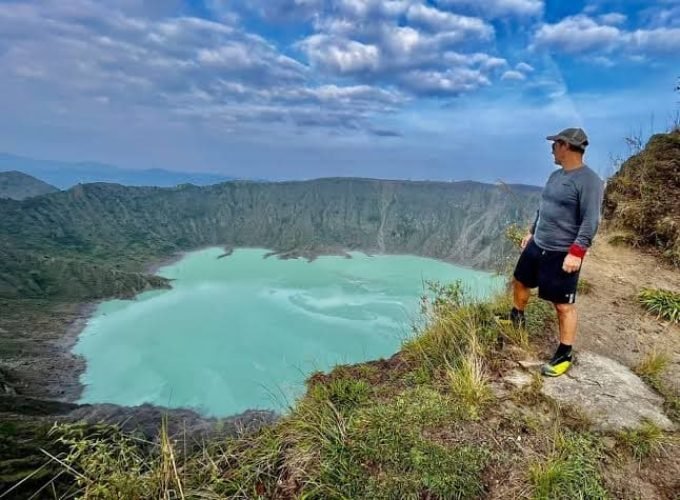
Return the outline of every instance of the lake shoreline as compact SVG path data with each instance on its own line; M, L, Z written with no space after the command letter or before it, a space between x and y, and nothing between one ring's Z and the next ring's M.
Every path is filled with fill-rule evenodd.
M83 395L84 386L80 380L87 367L85 358L72 352L81 335L103 301L119 299L135 301L135 297L112 297L101 300L75 303L51 304L46 314L54 317L42 335L52 339L47 342L33 342L38 364L48 364L52 375L47 379L42 379L36 375L19 379L17 383L23 393L36 397L68 403L77 403ZM257 249L267 251L263 258L277 257L281 260L303 259L311 263L320 257L334 256L352 259L351 252L358 252L370 257L389 256L408 256L424 258L455 265L468 270L480 270L450 260L413 254L380 252L376 249L350 249L338 247L328 247L321 249L303 249L280 251L257 247L238 247L218 245L209 245L182 252L163 258L153 260L143 268L150 274L156 274L163 268L179 262L189 254L211 248L221 249L225 252L215 258L219 259L228 258L236 251L243 249ZM68 309L70 319L66 320L55 312L57 308ZM36 332L44 327L44 319L40 326L36 321L35 328ZM37 337L38 333L29 333L30 340Z
M427 290L427 280L451 282L460 279L470 284L470 292L486 294L495 281L490 274L435 259L413 255L377 253L326 248L313 254L304 251L279 253L263 248L240 247L236 249L211 246L175 255L154 264L159 273L175 282L176 295L142 296L140 306L118 303L99 311L110 314L97 328L97 337L88 338L78 349L93 365L87 372L87 380L92 384L82 402L115 401L125 404L147 401L162 405L169 403L167 391L172 390L173 406L206 406L206 414L220 415L235 414L246 408L278 408L255 396L246 396L248 385L225 386L226 395L222 402L211 406L221 386L215 386L212 399L201 400L203 390L185 398L177 388L186 386L181 377L196 377L193 360L179 372L167 372L167 363L155 361L146 365L136 360L137 354L123 354L134 345L144 360L147 352L142 346L150 343L158 345L156 330L164 332L161 346L190 355L195 351L185 332L199 324L197 339L213 339L212 324L219 321L225 334L251 328L261 332L276 332L277 326L256 319L269 304L286 314L274 321L276 325L290 325L291 340L308 359L319 359L323 370L328 370L326 358L335 363L357 363L392 356L400 347L404 332L413 320L418 301ZM271 363L267 350L273 345L266 342L255 350L261 339L242 344L236 339L233 350L246 361L244 365L214 359L208 354L203 369L215 374L222 385L250 373L250 364L256 362L268 367L265 377L287 381L286 369ZM319 329L330 331L336 340L312 347L312 332ZM313 269L305 266L304 257L309 263L322 256L334 256ZM291 266L262 261L275 256L281 261L297 259L298 263ZM123 362L112 364L106 357L108 352L121 352ZM163 269L171 262L177 262L188 256L187 264ZM303 366L305 360L293 357L287 363ZM222 265L217 261L228 256L234 264ZM131 378L138 381L134 389L126 390ZM214 290L225 290L218 293L218 304L213 304ZM208 348L207 354L222 350L224 346ZM187 289L202 293L186 296ZM222 312L213 320L212 310ZM274 283L267 281L270 276L277 276ZM146 327L146 323L155 325L153 331ZM356 264L342 262L355 258ZM259 385L268 384L267 379L261 379ZM288 298L291 286L295 297ZM257 284L256 291L252 294L252 284ZM211 288L202 286L207 279ZM356 320L367 319L376 324ZM178 329L173 325L189 325Z

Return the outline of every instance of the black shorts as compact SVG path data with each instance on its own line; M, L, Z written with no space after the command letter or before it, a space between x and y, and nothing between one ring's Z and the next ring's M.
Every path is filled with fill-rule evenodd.
M539 287L539 298L558 304L571 304L575 302L580 269L573 273L567 273L562 268L564 260L568 252L542 250L532 239L521 254L514 272L514 278L529 288Z

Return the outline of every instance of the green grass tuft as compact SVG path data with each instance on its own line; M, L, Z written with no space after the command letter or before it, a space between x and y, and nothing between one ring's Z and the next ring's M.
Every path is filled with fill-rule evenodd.
M484 366L484 360L477 352L471 351L465 356L458 360L455 367L448 367L447 374L450 384L450 388L453 395L459 403L467 416L472 419L479 419L482 408L494 398L489 383L489 379Z
M338 378L324 384L317 384L313 386L310 392L311 397L320 402L327 401L340 411L345 412L353 410L365 403L369 400L370 392L370 388L367 382L363 380L344 378Z
M637 298L644 308L661 318L676 323L680 323L680 293L673 292L668 290L645 288L640 291Z
M594 436L587 434L576 434L570 432L556 435L552 453L530 464L528 473L533 492L533 499L541 500L604 499L608 498L598 467L598 462L602 455L601 447Z
M668 365L670 361L670 357L666 353L655 351L651 351L633 368L634 372L649 383L655 388L659 387L661 380L661 375Z
M618 434L619 441L632 453L637 460L641 460L649 456L657 455L664 450L665 445L669 444L671 440L657 425L650 421L644 421L638 429L628 429L623 431Z
M577 293L584 295L587 295L591 293L593 289L593 286L591 282L583 278L579 278L578 284L577 287Z

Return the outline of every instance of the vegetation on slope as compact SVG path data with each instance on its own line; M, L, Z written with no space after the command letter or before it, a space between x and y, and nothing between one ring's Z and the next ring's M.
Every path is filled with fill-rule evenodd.
M28 198L59 191L56 187L50 185L36 178L18 171L10 171L6 172L0 172L0 198L6 198L16 200L22 200Z
M51 257L24 251L14 251L0 247L0 298L57 298L61 300L94 300L113 296L120 297L132 297L139 293L149 289L169 287L169 280L161 277L123 271L109 266L69 258Z
M680 266L680 195L680 128L670 133L654 135L643 150L629 158L609 181L605 192L604 215L612 227L622 231L618 238L636 246L650 247L659 250L666 260Z

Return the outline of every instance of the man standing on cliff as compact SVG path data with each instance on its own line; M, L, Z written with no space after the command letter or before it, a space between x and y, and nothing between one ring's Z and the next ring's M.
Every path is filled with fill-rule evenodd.
M582 162L588 142L585 132L579 128L569 128L556 135L548 136L547 140L553 141L552 150L554 161L561 168L551 174L543 191L539 209L535 221L521 243L522 252L514 272L513 293L513 308L509 316L513 326L521 328L525 325L524 311L530 296L530 289L537 287L539 297L554 304L559 322L560 344L551 360L541 367L543 375L554 377L564 374L572 364L572 348L577 334L577 312L575 303L578 280L582 262L598 229L603 192L603 183L596 173Z

